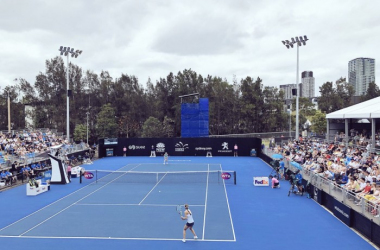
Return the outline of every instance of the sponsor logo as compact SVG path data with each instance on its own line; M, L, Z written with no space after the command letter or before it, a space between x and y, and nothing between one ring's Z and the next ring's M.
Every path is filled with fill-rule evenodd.
M265 180L255 180L255 184L261 184L259 185L269 184L269 182Z
M186 148L187 150L189 147L188 148L188 144L184 144L181 142L177 143L175 145L175 151L178 152L184 152Z
M222 149L217 151L220 153L230 153L233 151L228 148L228 144L227 142L223 142L222 145L221 143Z
M343 215L344 217L349 218L349 215L342 210L336 206L334 206L334 209Z
M212 147L196 147L195 150L198 151L211 151L212 149Z
M37 193L41 191L39 190L38 188L36 191Z
M159 143L157 143L156 148L156 152L160 152L164 153L165 151L165 144L161 142Z
M316 201L318 201L318 188L314 187L314 195L313 199Z
M90 172L86 172L85 171L84 176L86 179L90 179L94 178L94 174Z
M231 178L231 174L226 172L225 172L221 174L222 179L227 180Z
M269 178L267 177L255 177L254 176L253 181L254 186L269 186Z
M43 187L42 186L42 190L45 190L47 188Z
M128 149L129 148L131 150L138 150L145 149L145 146L139 146L133 145L129 145Z

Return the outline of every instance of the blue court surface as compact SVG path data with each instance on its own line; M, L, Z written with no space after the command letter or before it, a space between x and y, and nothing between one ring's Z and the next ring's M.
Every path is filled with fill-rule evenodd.
M110 157L95 161L93 165L83 165L89 174L89 179L84 178L81 184L77 178L72 179L72 183L65 185L52 185L50 191L37 196L26 196L26 185L0 193L0 246L7 246L7 249L152 249L317 249L376 249L315 202L303 196L287 195L290 183L281 180L281 189L253 186L253 177L268 176L271 171L270 167L259 158L251 157L170 157L169 164L163 165L163 157ZM194 240L191 232L187 230L187 243L181 242L184 223L176 211L177 205L189 204L195 221L194 229L199 239ZM233 185L233 179L223 179L220 174L228 171L237 171L237 184Z

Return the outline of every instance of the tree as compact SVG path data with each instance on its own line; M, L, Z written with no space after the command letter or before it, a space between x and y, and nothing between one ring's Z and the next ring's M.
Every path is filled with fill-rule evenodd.
M380 92L379 88L375 82L370 82L367 89L366 94L361 97L361 101L366 101L380 96Z
M334 111L334 105L333 105L335 97L335 91L333 87L333 83L331 82L326 82L320 87L320 91L319 91L321 95L318 99L318 105L321 111L326 112L324 113L329 113L333 111Z
M147 138L154 138L163 137L162 123L156 118L154 117L149 117L144 123L143 128L142 137Z
M45 72L39 72L33 85L20 77L14 92L11 92L13 128L25 128L24 116L32 114L34 127L40 127L56 129L61 132L66 130L66 72L69 68L69 88L73 91L70 100L70 130L74 132L74 128L79 129L81 124L86 124L86 118L89 117L90 140L96 140L100 137L136 137L141 136L143 124L148 121L153 122L148 117L155 118L154 131L150 128L145 128L145 136L152 134L165 137L180 136L181 126L181 103L178 96L194 93L198 93L201 98L205 97L209 98L209 134L224 134L281 131L288 129L288 117L284 110L284 92L279 92L277 88L264 87L260 78L253 79L249 76L238 80L234 75L232 83L220 77L208 75L204 77L191 69L185 69L175 74L171 72L153 84L150 79L146 82L146 88L142 87L137 77L123 73L118 78L112 77L108 71L104 70L98 75L90 70L84 71L79 67L71 63L67 67L61 57L56 57L45 61ZM326 83L321 90L321 98L320 105L322 110L330 112L348 104L352 91L343 77L334 84ZM300 123L314 112L310 107L310 102L300 99ZM6 99L0 101L0 127L6 128ZM23 104L29 104L35 108L31 111L26 113L22 110ZM22 103L18 105L15 101L18 95L22 95ZM0 93L4 97L5 93Z
M166 116L165 117L163 123L163 135L166 137L170 138L174 136L174 125L175 121L172 119Z
M266 131L281 131L284 129L288 130L288 115L284 111L284 92L280 91L276 88L269 87L265 87L263 91L264 102L263 109L263 113L266 115L262 117L262 122L265 126Z
M336 94L338 101L334 111L342 109L351 105L351 99L355 92L354 87L346 81L346 78L342 78L341 76L341 78L337 80L335 84L336 86Z
M74 141L85 141L85 140L87 137L87 126L84 124L80 124L76 125L76 126L74 130Z
M265 125L261 122L264 115L263 110L264 101L262 93L262 85L261 83L262 81L259 77L255 82L251 77L247 77L241 81L241 108L243 128L243 132L247 133L250 132L254 132L256 133L265 131Z
M326 132L326 123L327 125L326 115L325 113L320 111L321 110L317 110L315 115L311 118L311 127L312 131L313 131L320 134Z
M97 134L99 138L103 138L116 137L117 135L117 124L115 120L115 111L111 104L106 104L102 106L101 110L98 115L97 120Z
M299 97L299 112L305 115L306 116L310 116L315 114L314 104L313 104L309 98L301 97ZM292 110L295 111L296 107L296 101L295 97L292 101Z
M334 86L332 82L327 82L320 87L321 96L318 101L319 108L324 112L329 113L342 109L351 105L351 99L354 94L354 89L352 85L346 82L346 78L341 78L336 81Z

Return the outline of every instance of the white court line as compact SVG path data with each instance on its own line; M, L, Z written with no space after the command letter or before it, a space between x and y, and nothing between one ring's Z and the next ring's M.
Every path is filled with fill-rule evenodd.
M178 205L160 204L122 204L124 203L116 204L97 204L81 203L77 203L74 205L79 206L150 206L167 207L171 207L175 206L176 207ZM189 204L190 206L195 207L203 207L206 205L195 205Z
M162 165L162 163L142 163L139 165ZM210 163L208 163L191 163L191 165L206 165ZM177 165L187 165L185 164L189 165L186 163L177 163ZM210 165L218 165L221 163L213 163ZM171 161L170 159L169 161Z
M62 200L82 190L83 189L87 188L91 185L87 185L75 191L74 192L67 195L48 205L20 219L14 222L9 225L2 228L0 230L1 231L8 228L29 217L51 206L56 203L57 203ZM120 168L121 169L131 164L128 164ZM136 167L139 166L138 164Z
M207 179L206 186L205 202L204 214L203 227L202 240L204 240L205 231L206 217L207 206L208 190L209 174L209 163L208 165Z
M156 187L164 178L167 174L167 172L156 184L149 192L140 202L139 205L141 205L141 204L148 196Z
M234 241L236 241L236 238L233 224L232 217L229 204L227 193L224 178L223 180L222 178L224 187L226 198L226 199L228 207L229 214L231 223L231 225L233 233ZM221 171L223 171L222 168L221 163L220 166Z
M69 237L49 236L8 236L0 235L0 238L19 238L40 239L84 239L105 240L137 240L158 241L182 241L182 238L178 239L174 238L133 238L113 237L85 237L87 236L79 237ZM190 239L186 239L186 241L194 241L215 242L236 242L236 240L228 240L212 239L198 240Z
M22 236L27 233L41 225L52 218L66 210L74 205L78 202L88 197L99 190L107 186L111 183L119 178L123 176L124 175L122 175L112 180L114 181L109 182L108 183L104 185L87 195L80 199L63 209L59 211L53 215L46 219L41 222L28 230L19 235L20 236ZM137 165L137 166L131 169L132 170L138 167L140 165ZM126 173L128 173L127 171Z

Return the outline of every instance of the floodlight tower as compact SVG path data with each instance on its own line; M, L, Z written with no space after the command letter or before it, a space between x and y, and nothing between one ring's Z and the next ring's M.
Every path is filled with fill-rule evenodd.
M66 85L67 89L67 123L67 127L66 131L67 135L67 140L69 144L70 142L70 133L69 114L69 98L71 94L71 92L69 88L69 56L77 58L82 52L82 50L78 50L74 51L74 48L60 46L59 50L62 57L62 55L68 56L67 57L67 81Z
M281 42L287 47L288 50L291 46L292 49L295 44L297 45L297 62L296 81L296 87L297 85L296 92L296 133L295 138L298 139L299 137L299 47L303 45L306 46L306 41L308 41L309 40L305 34L303 37L301 36L293 38L291 38L291 41L287 40Z

